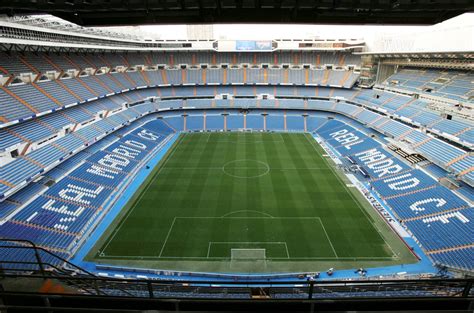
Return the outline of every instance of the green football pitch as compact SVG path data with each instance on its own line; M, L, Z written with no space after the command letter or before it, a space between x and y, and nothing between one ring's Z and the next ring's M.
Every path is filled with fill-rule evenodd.
M276 272L325 270L330 267L343 268L381 266L416 262L416 260L401 241L382 220L325 154L323 150L309 134L271 133L183 133L161 162L157 166L90 252L88 258L98 263L128 266L191 271Z

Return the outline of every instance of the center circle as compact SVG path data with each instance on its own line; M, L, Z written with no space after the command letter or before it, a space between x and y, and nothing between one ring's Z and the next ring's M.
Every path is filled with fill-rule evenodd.
M269 173L270 169L267 163L261 161L248 159L241 159L237 160L231 161L225 164L222 168L223 172L228 175L235 178L257 178L265 175Z

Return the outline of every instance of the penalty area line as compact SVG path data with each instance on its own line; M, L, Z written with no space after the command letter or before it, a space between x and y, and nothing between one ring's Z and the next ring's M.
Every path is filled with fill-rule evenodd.
M108 247L122 227L128 219L131 214L135 209L145 194L147 194L148 189L151 187L152 183L161 172L166 164L167 164L169 160L174 153L184 137L179 137L177 141L176 140L176 145L174 145L172 150L169 150L169 153L163 163L155 174L153 174L152 180L149 181L147 186L142 190L140 195L138 199L134 202L132 206L114 230L112 236L106 243L101 250L101 253L105 255L105 252ZM135 192L139 192L140 188Z
M161 249L158 257L160 258L161 257L168 240L175 223L176 219L176 217L174 217L174 218L168 232L164 242Z

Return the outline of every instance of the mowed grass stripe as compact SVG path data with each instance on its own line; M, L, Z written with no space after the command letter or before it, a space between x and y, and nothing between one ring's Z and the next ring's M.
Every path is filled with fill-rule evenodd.
M116 231L105 240L100 252L107 257L122 256L126 258L135 256L153 258L202 258L207 256L209 242L281 242L288 242L289 259L365 258L388 258L392 256L383 239L360 208L358 204L321 155L321 150L303 134L271 133L193 133L183 134L156 175L147 186L141 186L142 193L133 205L133 210L119 223ZM259 177L247 178L235 178L218 169L229 163L235 165L231 172L250 176L263 169L259 162L267 163L270 171ZM291 222L280 219L270 222L256 216L291 217L295 219ZM249 218L246 224L232 222L232 218L226 219L222 216ZM304 219L313 217L322 221L310 226ZM195 217L196 222L189 223L179 222L181 217L188 219ZM210 217L208 222L198 222L204 217Z
M338 217L334 216L335 221L345 220L344 223L331 223L328 228L331 233L338 233L346 240L337 240L335 243L336 249L351 252L344 256L352 256L357 255L358 249L364 249L377 256L382 256L393 253L392 249L385 241L381 235L375 236L373 234L378 232L368 215L354 197L345 184L329 165L327 160L322 159L322 162L328 164L328 168L332 171L334 180L331 184L336 184L340 187L334 189L339 190L335 196L335 199L343 199L347 205L341 205ZM310 135L305 135L305 138L309 145L317 154L321 155L322 150ZM355 236L361 239L361 242L352 243L350 246L346 244L351 239L347 236ZM351 222L358 223L357 225L351 224Z

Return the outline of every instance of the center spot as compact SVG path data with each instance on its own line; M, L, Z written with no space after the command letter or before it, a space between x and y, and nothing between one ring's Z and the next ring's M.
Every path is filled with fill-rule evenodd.
M267 174L270 170L270 169L267 163L260 161L248 159L239 159L241 160L236 160L226 163L223 167L223 172L228 175L235 178L255 178L263 176Z

